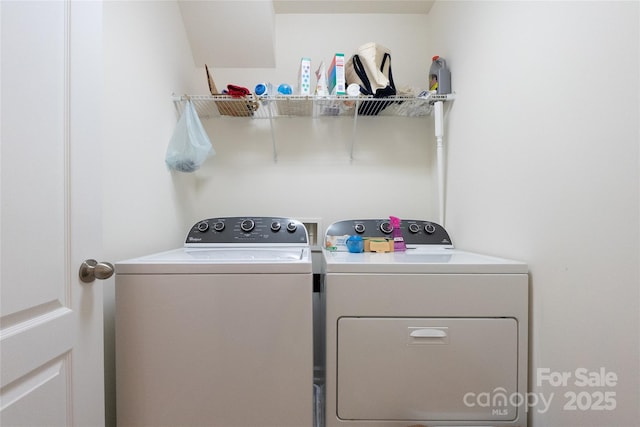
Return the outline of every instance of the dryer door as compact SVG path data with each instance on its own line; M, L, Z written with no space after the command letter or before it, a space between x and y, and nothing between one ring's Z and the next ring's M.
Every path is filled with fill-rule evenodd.
M338 323L338 355L337 384L338 418L345 420L478 420L514 420L517 415L518 394L517 385L517 321L512 318L371 318L342 317Z

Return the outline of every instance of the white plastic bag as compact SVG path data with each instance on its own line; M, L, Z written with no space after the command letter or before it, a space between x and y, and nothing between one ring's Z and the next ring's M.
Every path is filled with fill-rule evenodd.
M177 124L169 144L166 155L166 163L170 169L182 172L193 172L199 169L208 156L216 154L191 101L187 100L184 110Z

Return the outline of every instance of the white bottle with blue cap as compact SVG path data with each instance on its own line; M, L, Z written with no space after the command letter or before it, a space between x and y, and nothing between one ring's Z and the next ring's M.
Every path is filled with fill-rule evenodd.
M256 86L254 91L255 95L259 97L266 96L274 95L274 91L273 86L271 83L258 83Z

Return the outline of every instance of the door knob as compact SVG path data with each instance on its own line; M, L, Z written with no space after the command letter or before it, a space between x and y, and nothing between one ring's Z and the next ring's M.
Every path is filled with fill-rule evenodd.
M96 279L100 279L102 280L110 278L114 272L114 268L113 264L106 262L98 262L93 259L87 259L82 263L80 267L79 274L80 280L86 283L91 283Z

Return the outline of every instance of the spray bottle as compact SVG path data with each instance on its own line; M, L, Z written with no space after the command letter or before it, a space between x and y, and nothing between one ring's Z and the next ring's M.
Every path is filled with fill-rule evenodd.
M438 94L447 94L451 93L451 76L450 71L447 67L444 59L436 55L432 57L432 62L429 73L429 90L434 91Z
M393 229L392 234L394 242L394 251L406 251L406 245L404 239L402 235L402 231L400 227L401 222L399 218L394 216L390 216L390 221Z

